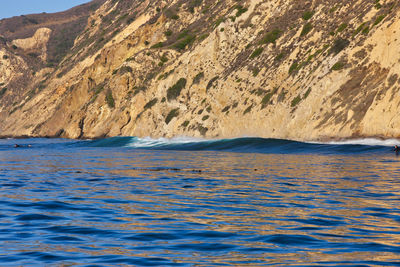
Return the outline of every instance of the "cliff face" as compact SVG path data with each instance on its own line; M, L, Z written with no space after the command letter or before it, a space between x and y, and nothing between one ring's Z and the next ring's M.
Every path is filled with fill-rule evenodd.
M5 136L57 136L75 138L124 135L135 136L191 136L220 137L253 136L309 140L322 140L365 136L400 137L399 94L400 80L400 2L393 0L348 1L330 0L269 1L265 0L231 1L186 0L163 1L108 0L91 2L92 8L80 22L81 31L74 36L68 34L74 26L64 27L65 32L74 41L66 53L57 53L50 43L54 43L54 29L43 24L28 36L6 35L0 21L0 32L3 36L0 48L0 98L0 135Z

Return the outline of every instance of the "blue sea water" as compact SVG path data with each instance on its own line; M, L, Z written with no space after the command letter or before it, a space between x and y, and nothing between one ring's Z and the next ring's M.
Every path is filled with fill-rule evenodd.
M57 139L38 139L0 140L0 266L400 266L400 158L390 148L397 141L361 140L341 143L321 144L257 138L243 138L226 140L170 139L148 139L119 137L107 139L82 141ZM12 147L16 143L21 144L19 148Z

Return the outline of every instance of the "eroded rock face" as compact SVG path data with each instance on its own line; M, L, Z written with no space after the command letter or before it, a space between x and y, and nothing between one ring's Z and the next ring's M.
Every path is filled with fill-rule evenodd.
M47 55L47 45L50 38L51 33L51 29L45 28L39 28L32 37L23 39L16 39L12 41L12 44L28 52L29 53L35 54L40 57L43 61L46 61Z
M27 69L27 66L24 66L24 61L18 57L16 57L12 54L5 50L0 50L0 58L2 59L0 62L0 73L2 74L0 77L0 84L4 85L9 83L15 76L21 75L20 71Z
M26 92L18 106L5 106L1 112L0 135L58 136L76 138L124 135L157 137L188 136L222 137L255 136L304 140L323 140L366 136L399 137L400 67L400 4L395 1L380 1L376 2L323 0L317 1L251 0L240 4L236 1L107 1L89 17L86 28L77 38L72 49L51 72L38 73L32 78L33 84ZM43 37L12 41L24 49L39 49L29 44L43 42L50 33L40 30Z

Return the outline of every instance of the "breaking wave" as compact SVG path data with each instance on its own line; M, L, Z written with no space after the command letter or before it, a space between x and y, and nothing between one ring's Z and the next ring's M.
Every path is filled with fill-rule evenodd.
M207 139L180 137L182 138L173 138L169 139L165 138L154 139L150 138L124 137L116 137L90 141L85 141L84 146L97 147L122 147L139 149L158 150L205 151L226 151L231 152L254 153L299 154L308 154L312 153L323 154L348 154L371 153L382 153L391 151L391 147L400 142L394 139L390 140L368 139L350 140L337 142L321 143L310 143L279 139L271 139L248 137L229 139L219 139L213 140Z
M126 137L114 137L110 138L91 140L42 139L32 139L0 140L0 150L12 149L14 143L20 145L20 149L51 148L57 149L76 148L91 148L95 147L102 148L116 148L133 149L156 150L198 151L219 151L249 153L284 154L352 154L375 153L388 153L392 152L392 147L396 144L400 144L400 141L395 139L384 140L374 139L364 139L339 141L323 143L309 142L303 142L279 139L269 139L252 137L248 137L228 139L208 139L181 137L177 138L160 138L156 139L150 138Z

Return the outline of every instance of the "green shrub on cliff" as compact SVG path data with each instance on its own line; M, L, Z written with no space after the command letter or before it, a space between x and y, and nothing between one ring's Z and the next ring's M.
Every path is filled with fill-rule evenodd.
M247 108L246 109L243 113L243 115L247 114L247 113L251 112L251 111L253 107L253 105L251 105Z
M381 7L382 9L382 5L380 4L380 0L375 0L375 8L379 10Z
M167 9L164 13L165 16L170 19L177 20L179 19L179 17L176 13L176 11L171 8L169 9Z
M235 8L237 11L235 16L238 17L240 17L243 13L247 12L248 9L243 7L242 5L236 5Z
M160 58L160 62L165 63L168 61L168 58L165 54Z
M302 18L306 21L310 19L311 19L314 14L314 12L312 11L307 11L303 13Z
M281 36L282 32L282 31L278 29L275 29L269 32L264 36L260 42L260 44L264 44L275 43L277 39Z
M181 40L174 45L175 48L180 51L180 50L184 50L187 46L191 45L196 39L196 37L194 35L188 34Z
M206 87L206 91L208 91L212 86L213 88L214 83L219 79L219 76L215 76L215 77L211 79L208 83Z
M185 78L181 78L172 86L167 89L167 97L168 101L176 99L180 94L181 90L185 87L187 82Z
M207 119L211 116L208 115L206 115L202 117L202 121L208 120Z
M166 124L170 124L169 123L173 118L178 116L179 114L179 108L175 108L177 109L174 109L170 111L165 119Z
M354 36L361 32L367 23L365 22L362 23L362 24L357 27L353 34L353 36Z
M332 67L331 70L337 71L343 69L343 68L345 65L345 63L338 61L340 62L335 63Z
M199 84L200 82L204 77L204 72L201 72L197 74L193 79L192 85L193 84Z
M373 26L374 24L374 26L378 24L384 19L386 15L381 15L379 16L378 16L374 22Z
M187 7L190 13L194 13L195 10L193 10L197 7L201 6L202 2L202 0L192 0L194 1L189 1L189 3L187 3Z
M168 30L164 32L165 36L169 37L170 36L174 33L170 30Z
M144 111L145 110L152 108L158 101L158 100L159 99L155 98L151 100L147 103L146 104L144 107Z
M250 56L251 60L252 59L259 56L263 51L263 47L258 47L260 48L255 49L251 55Z
M339 38L335 40L333 45L330 50L331 53L337 54L347 47L350 43L351 42L346 39Z
M260 71L260 69L256 67L255 68L254 67L252 71L253 77L256 77Z
M347 28L348 24L344 23L340 25L339 26L337 30L338 34L339 33L343 31Z
M297 61L293 62L291 66L289 68L289 74L291 74L295 72L297 69L298 71L298 68L299 66Z
M164 43L162 42L158 42L160 43L157 43L150 47L153 49L160 48L164 46Z
M123 65L125 66L123 66L118 70L121 76L122 75L126 73L132 73L133 71L133 69L129 66Z
M187 120L180 125L183 127L187 127L190 123L191 122Z
M277 62L282 60L285 56L286 55L282 52L276 56L274 60Z
M7 90L7 87L5 87L1 89L0 92L0 98L4 95Z
M291 103L291 107L295 107L302 99L300 95L297 96L293 99Z
M279 88L277 87L275 87L272 91L268 91L268 92L263 98L261 102L262 108L265 108L270 102L273 95L277 92Z
M225 106L222 110L221 112L225 112L230 111L228 110L232 107L229 105L227 106Z
M300 36L304 36L310 32L313 28L312 24L311 23L307 23L303 26Z
M225 17L220 17L216 20L215 25L215 27L217 27L222 23L225 21Z
M111 90L108 90L106 96L106 101L108 105L110 108L114 108L115 107L115 103Z
M303 97L303 99L306 99L309 95L311 92L311 88L309 88L306 92Z
M369 30L369 26L367 26L362 30L362 34L364 35L368 35L370 28Z

